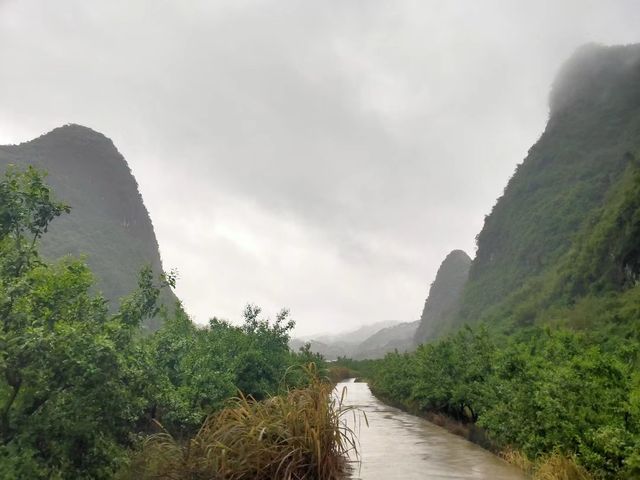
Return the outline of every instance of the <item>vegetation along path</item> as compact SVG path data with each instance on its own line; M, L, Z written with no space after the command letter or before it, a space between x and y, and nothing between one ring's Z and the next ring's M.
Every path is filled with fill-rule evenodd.
M525 478L521 471L480 447L439 427L421 418L409 414L381 402L374 397L366 383L354 383L353 379L339 383L336 388L339 393L346 386L347 390L344 405L357 407L365 412L369 424L367 428L363 418L354 426L360 443L359 450L362 465L356 466L351 478L365 480L378 480L395 478L407 480L427 478L431 480L448 479L467 479L516 480Z

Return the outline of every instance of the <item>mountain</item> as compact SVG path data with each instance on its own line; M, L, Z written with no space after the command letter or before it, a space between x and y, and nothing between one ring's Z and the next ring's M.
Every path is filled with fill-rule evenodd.
M371 359L382 358L387 353L396 350L400 352L412 349L414 337L420 321L413 322L405 322L379 330L359 344L352 358L357 359Z
M290 350L297 351L306 344L310 344L310 348L312 352L321 354L325 359L331 361L335 360L339 357L351 357L350 353L357 344L347 344L343 342L333 343L326 343L312 339L304 340L297 338L292 338L289 343Z
M414 336L414 343L417 345L435 337L447 328L447 322L455 313L468 276L472 260L463 250L454 250L448 254L438 269L435 279L430 288L417 329Z
M162 267L158 245L149 215L145 207L136 182L125 160L109 138L84 126L70 124L55 129L31 141L17 145L0 146L0 169L12 164L22 168L31 165L48 172L47 182L53 187L56 198L71 205L71 213L55 220L43 240L41 250L45 258L55 259L65 255L86 255L86 261L96 276L98 288L115 308L120 298L134 290L137 284L137 275L141 267L149 264L155 272L162 272ZM171 291L165 291L161 297L164 304L173 305L177 299ZM152 330L158 328L158 319L152 319L146 326Z
M366 324L361 326L356 329L340 333L325 333L307 337L295 338L291 339L289 346L292 350L296 351L306 343L310 343L313 352L322 354L327 360L334 360L340 357L345 357L352 358L362 342L383 329L394 326L399 324L399 322L391 321L382 321L370 324Z
M553 85L550 96L550 115L545 131L516 170L477 237L477 252L457 309L446 321L453 327L480 320L514 326L531 324L543 317L551 316L549 309L575 305L583 295L591 294L603 295L608 291L619 292L636 286L640 268L640 257L638 253L637 164L640 153L640 45L606 47L595 45L588 45L578 50L563 66Z
M400 322L394 321L382 321L363 325L355 329L339 333L325 333L312 336L314 340L325 343L340 343L348 345L357 345L364 339L372 335L381 329L398 324Z

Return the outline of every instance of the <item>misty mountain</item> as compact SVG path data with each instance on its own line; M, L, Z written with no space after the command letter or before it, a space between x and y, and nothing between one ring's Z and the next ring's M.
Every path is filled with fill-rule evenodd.
M137 275L142 266L150 265L155 272L162 272L162 266L158 245L149 215L145 207L136 182L126 162L111 140L99 133L86 127L70 124L56 129L33 140L18 145L0 146L0 167L3 169L12 164L22 168L32 165L48 173L47 181L53 188L56 198L70 205L71 213L56 219L43 239L41 251L47 259L56 259L65 255L86 255L86 261L96 276L98 288L115 308L120 298L134 290L137 285ZM162 296L163 303L172 306L177 299L171 291L165 291ZM146 325L152 330L158 327L155 318Z
M325 333L307 337L295 338L291 339L290 343L290 347L296 351L306 343L311 344L311 351L322 354L327 360L334 360L340 357L347 357L352 358L362 343L380 331L393 326L402 325L395 321L383 321L361 326L356 329L341 333L336 334L332 333Z
M372 335L359 344L352 358L357 359L371 359L382 358L387 353L396 350L400 352L406 351L412 349L414 337L420 322L419 320L412 322L405 322L389 327L383 328Z
M372 335L381 329L389 327L400 323L396 321L381 321L363 325L355 329L340 333L325 333L309 337L317 341L325 343L343 343L349 345L355 345L360 343L364 339Z
M640 45L608 47L588 45L578 50L564 65L554 83L550 96L550 117L544 133L517 169L489 215L477 239L478 249L458 308L447 320L447 327L483 320L493 323L528 325L540 318L549 307L574 304L583 295L602 295L606 292L622 291L633 286L640 270L636 245L638 244L636 174L640 148Z
M430 288L415 335L414 340L416 345L424 342L436 336L447 327L447 321L455 314L463 289L466 284L471 263L471 259L463 250L454 250L448 254L438 269L435 279Z
M334 344L330 343L326 343L311 339L307 340L303 340L298 338L292 338L289 342L290 349L296 352L307 343L310 344L310 348L312 352L321 354L326 360L335 360L339 357L349 357L353 347L358 344L348 344L340 342Z

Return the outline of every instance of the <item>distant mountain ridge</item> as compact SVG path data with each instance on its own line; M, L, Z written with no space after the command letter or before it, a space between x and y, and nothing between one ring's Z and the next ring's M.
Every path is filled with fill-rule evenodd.
M342 343L352 345L358 344L364 338L366 338L380 330L400 323L396 321L381 321L362 325L354 329L345 332L333 334L334 333L326 333L314 335L307 337L314 340L325 343Z
M448 254L440 266L428 294L420 320L409 322L383 322L367 325L348 333L333 335L320 335L306 339L292 339L290 346L296 350L306 343L310 343L312 352L320 353L329 360L334 360L340 356L358 360L382 358L385 354L396 350L400 352L413 350L417 345L434 338L446 330L448 318L455 312L468 277L469 270L472 260L463 250L454 250Z
M353 356L354 359L371 359L382 358L387 353L397 350L403 352L412 349L414 336L419 325L420 321L419 320L412 322L405 322L381 329L361 342L358 347Z
M114 307L122 296L129 294L137 286L137 274L143 265L150 265L155 272L162 272L162 266L158 245L150 218L138 189L138 185L125 160L110 139L92 129L78 125L68 124L27 142L18 145L0 146L0 169L12 164L22 168L32 165L47 172L47 181L53 188L56 198L70 205L72 209L71 213L55 220L42 243L42 251L45 257L55 259L68 254L75 255L86 254L87 262L96 276L98 287ZM171 291L164 291L162 299L165 304L173 304L177 299ZM158 328L157 319L146 325L151 329Z
M320 353L328 360L334 360L340 357L359 359L372 358L382 358L386 353L397 349L401 352L412 347L412 341L418 322L403 322L385 321L364 325L354 330L340 334L322 334L310 337L294 338L290 341L290 346L293 350L297 350L306 343L310 343L312 352Z

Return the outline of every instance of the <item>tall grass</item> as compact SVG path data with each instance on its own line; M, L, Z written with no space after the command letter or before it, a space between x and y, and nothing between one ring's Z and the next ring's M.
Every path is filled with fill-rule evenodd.
M357 376L356 372L346 367L342 366L330 366L328 369L327 376L330 381L334 383L337 383L349 378L352 378Z
M310 379L309 385L260 402L243 396L233 399L228 407L207 418L195 436L186 442L180 443L166 433L149 436L123 478L141 480L153 479L162 480L205 480L281 479L286 480L312 479L323 480L343 478L348 469L346 455L353 452L357 458L357 440L354 433L345 423L343 417L348 414L356 415L356 410L343 405L344 393L340 396L332 395L332 384L318 378L312 363L307 369Z
M580 465L578 464L572 456L565 455L559 452L554 452L532 461L521 451L508 448L502 451L500 455L508 462L522 469L533 480L592 480L593 477Z
M566 456L558 453L554 453L545 457L537 466L534 477L535 480L592 480L591 475L571 457Z

